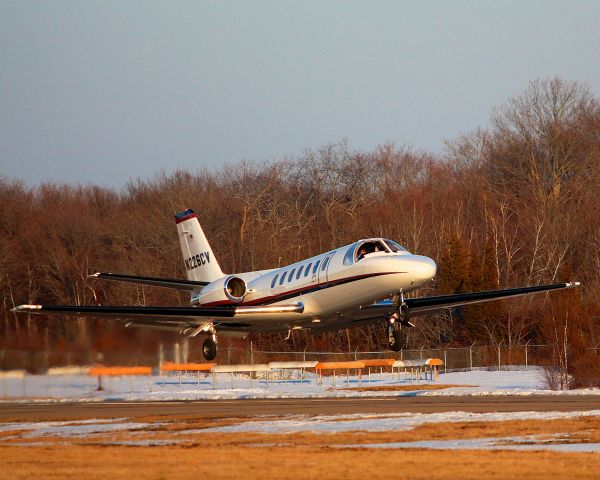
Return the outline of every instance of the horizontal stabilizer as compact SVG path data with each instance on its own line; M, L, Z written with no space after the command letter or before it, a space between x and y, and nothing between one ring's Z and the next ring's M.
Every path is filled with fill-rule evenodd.
M191 291L202 288L208 284L208 282L204 282L191 280L177 279L171 279L155 277L138 276L121 274L106 272L99 272L91 275L87 278L95 278L129 283L140 284L162 287Z

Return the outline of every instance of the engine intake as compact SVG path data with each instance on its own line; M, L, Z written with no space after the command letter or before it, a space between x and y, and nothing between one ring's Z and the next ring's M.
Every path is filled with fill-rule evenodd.
M228 276L225 281L224 288L225 293L230 300L235 303L240 303L243 299L247 291L247 289L245 281L238 277L232 276Z
M204 306L216 306L223 305L238 304L242 302L247 292L247 287L245 281L241 278L231 275L219 279L212 282L203 288L200 292L196 293L192 296L192 303Z

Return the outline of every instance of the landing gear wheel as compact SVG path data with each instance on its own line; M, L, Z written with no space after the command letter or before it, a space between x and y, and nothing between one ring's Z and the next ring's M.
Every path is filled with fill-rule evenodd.
M405 345L405 339L402 331L398 329L398 330L393 331L389 342L389 346L392 351L397 352L401 351Z
M216 357L217 351L217 347L216 343L213 338L209 338L205 339L203 343L202 350L204 358L208 361L212 360Z
M406 341L406 337L402 329L400 324L395 322L393 323L388 323L388 339L389 347L392 351L397 352L401 351L405 347Z

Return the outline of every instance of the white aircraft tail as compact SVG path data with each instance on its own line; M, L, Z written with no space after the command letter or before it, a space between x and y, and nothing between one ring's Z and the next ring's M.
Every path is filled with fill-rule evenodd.
M190 209L175 214L176 224L188 280L204 282L211 282L224 276L224 275L216 259L198 220L197 215Z

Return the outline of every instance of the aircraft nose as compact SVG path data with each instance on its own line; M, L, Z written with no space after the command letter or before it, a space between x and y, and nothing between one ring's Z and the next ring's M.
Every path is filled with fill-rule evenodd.
M414 282L423 284L429 281L435 277L437 271L437 267L435 262L430 258L425 256L421 256L415 255L412 260L410 272L413 274Z

